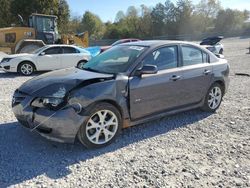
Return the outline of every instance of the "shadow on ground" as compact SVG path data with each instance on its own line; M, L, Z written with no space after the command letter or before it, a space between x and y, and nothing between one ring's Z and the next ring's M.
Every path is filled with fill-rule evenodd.
M22 75L20 75L22 74L9 72L0 71L0 78L12 78L23 77L27 77ZM42 74L47 72L44 71L42 72L36 72L29 77L38 76Z
M118 150L128 145L153 137L163 134L167 134L168 132L177 128L184 127L198 121L202 120L211 115L211 114L202 112L198 110L188 111L174 116L163 118L159 120L140 125L123 130L122 133L114 143L104 148L95 150L89 150L83 147L80 143L72 144L63 144L51 142L43 138L37 134L23 128L18 122L0 124L0 187L4 187L14 185L34 178L40 175L44 174L52 179L58 179L66 176L72 172L68 168L68 167L81 161L84 161L106 153Z

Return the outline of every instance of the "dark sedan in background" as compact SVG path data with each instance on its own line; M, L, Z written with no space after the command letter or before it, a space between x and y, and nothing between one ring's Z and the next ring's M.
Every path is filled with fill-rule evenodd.
M206 111L213 112L218 109L228 86L228 81L229 67L226 60L218 58L212 53L206 49L192 43L172 41L143 41L118 45L94 58L83 66L83 70L76 68L71 68L47 73L29 80L16 90L14 94L12 104L14 113L17 119L21 124L30 129L38 132L45 137L55 141L66 142L74 142L76 137L87 147L92 148L102 147L112 142L118 134L121 129L130 126L175 113L196 108L201 108Z

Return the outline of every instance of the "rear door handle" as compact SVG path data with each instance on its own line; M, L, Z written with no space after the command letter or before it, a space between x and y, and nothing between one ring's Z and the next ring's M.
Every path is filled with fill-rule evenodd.
M211 70L204 70L204 74L207 75L211 73Z
M173 75L170 79L170 80L175 81L179 80L180 78L181 80L181 76Z

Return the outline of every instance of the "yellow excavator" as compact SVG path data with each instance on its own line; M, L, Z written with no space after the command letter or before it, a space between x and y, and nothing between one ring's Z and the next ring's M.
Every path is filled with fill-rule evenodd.
M57 16L32 13L29 17L28 26L20 27L16 27L0 28L0 51L10 54L23 53L28 53L33 51L47 44L73 44L79 46L85 47L85 48L89 46L89 38L88 31L77 35L73 34L59 34L57 26ZM23 18L19 15L22 24L23 22Z

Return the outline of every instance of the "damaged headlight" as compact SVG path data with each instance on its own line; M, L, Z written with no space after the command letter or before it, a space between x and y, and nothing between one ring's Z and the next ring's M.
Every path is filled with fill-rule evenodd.
M50 109L57 110L59 108L63 107L64 104L65 106L66 100L65 98L66 94L66 89L64 87L60 87L56 92L51 95L47 97L41 97L37 98L33 101L31 105L34 107L40 107L38 108L46 107Z
M51 107L56 108L57 107L64 102L64 100L60 98L46 98L42 99L42 104L47 107Z
M1 62L2 63L6 63L13 59L14 58L3 58Z

